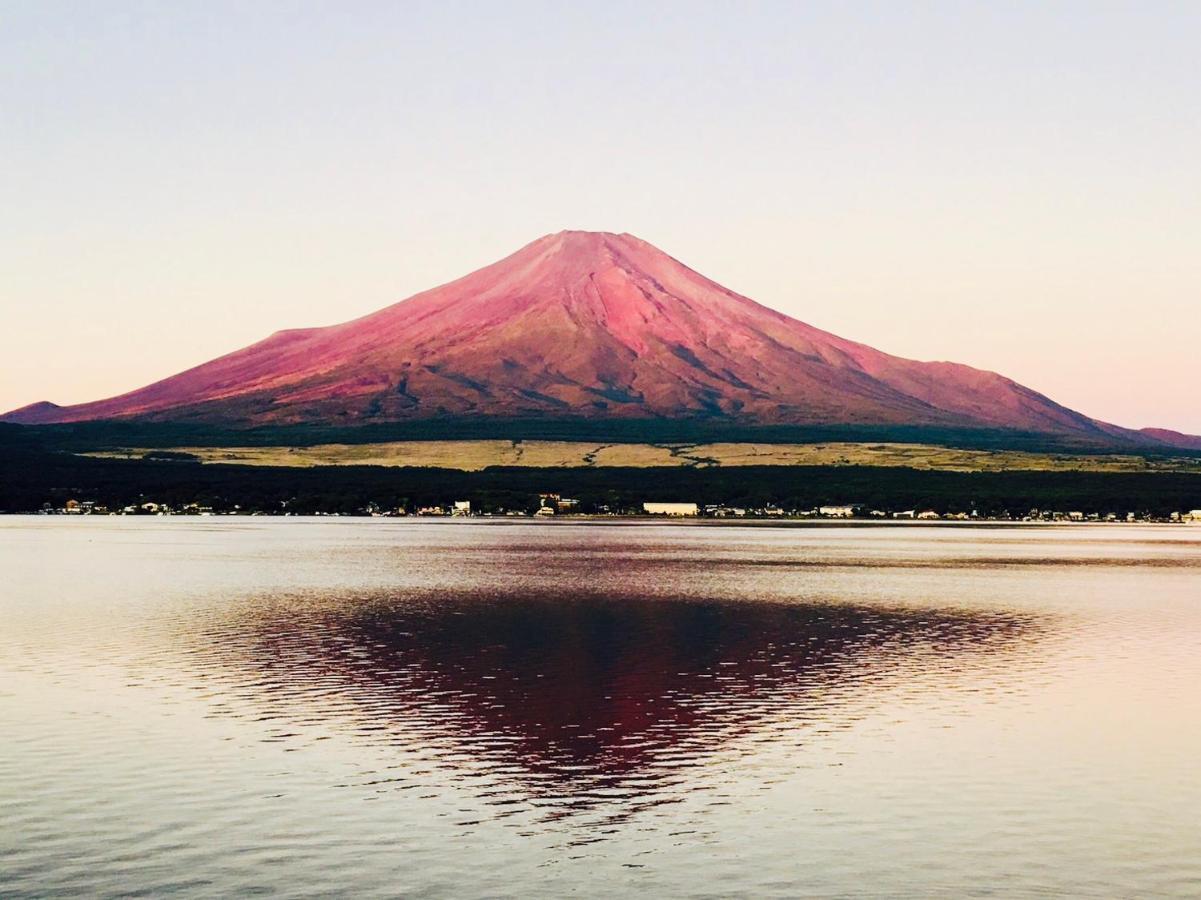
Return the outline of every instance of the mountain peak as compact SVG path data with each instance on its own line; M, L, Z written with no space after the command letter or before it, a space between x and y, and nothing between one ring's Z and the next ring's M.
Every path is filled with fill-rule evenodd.
M30 424L40 424L58 421L58 417L63 409L60 405L47 401L36 401L12 411L0 417L0 421L9 421Z
M602 231L574 230L568 229L546 235L539 240L552 240L566 246L579 246L592 247L612 242L619 242L629 239L638 240L628 233L618 233Z
M647 249L669 260L661 251L631 235L599 231L564 230L556 233L546 235L524 248L548 255L561 263L588 265L590 261L602 266L617 257L625 257L639 249Z

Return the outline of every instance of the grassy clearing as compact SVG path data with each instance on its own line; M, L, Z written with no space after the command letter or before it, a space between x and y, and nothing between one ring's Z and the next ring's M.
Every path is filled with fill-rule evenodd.
M1201 459L1184 457L1150 457L1117 454L1077 455L1004 450L971 450L910 443L862 443L840 442L804 444L736 443L668 444L613 444L567 441L450 440L339 444L287 447L172 447L171 453L185 453L203 463L298 467L362 465L405 467L436 467L475 472L495 465L543 468L588 467L598 468L617 467L857 466L894 467L960 472L1043 471L1048 472L1164 472L1201 474ZM81 454L105 458L142 459L165 448L126 448Z

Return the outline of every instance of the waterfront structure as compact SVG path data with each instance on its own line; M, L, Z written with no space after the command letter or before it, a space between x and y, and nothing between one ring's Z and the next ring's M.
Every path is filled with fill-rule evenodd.
M680 516L697 516L699 512L698 504L694 502L643 502L643 508L644 512L651 515Z
M828 517L845 518L849 518L855 516L856 507L853 505L827 505L819 507L818 511L820 515Z

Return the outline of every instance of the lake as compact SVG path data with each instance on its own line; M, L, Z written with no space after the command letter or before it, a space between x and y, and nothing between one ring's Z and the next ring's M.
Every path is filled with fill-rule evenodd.
M10 517L0 519L0 888L2 896L232 894L476 897L595 896L1196 896L1201 894L1201 526L855 527L349 519Z

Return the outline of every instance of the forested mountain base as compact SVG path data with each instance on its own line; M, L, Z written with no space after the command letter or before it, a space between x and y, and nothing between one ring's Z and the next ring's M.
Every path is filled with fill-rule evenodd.
M56 425L26 426L0 422L0 447L16 445L83 451L131 447L301 447L337 443L350 445L397 441L503 440L582 441L616 444L713 443L801 444L831 442L892 442L964 449L1086 454L1123 452L1201 458L1201 451L1113 439L1103 441L1000 429L849 425L799 426L745 426L717 418L676 420L640 419L594 421L577 418L444 418L406 423L304 425L236 428L199 424L150 422L138 420L102 421Z
M114 510L147 500L179 507L195 503L219 511L235 509L273 513L356 512L372 504L382 509L415 508L469 499L475 511L536 510L540 493L556 493L578 499L580 512L637 510L645 500L675 500L755 508L773 506L789 510L807 510L823 504L854 503L881 510L931 509L941 513L978 511L982 515L1023 515L1033 508L1121 514L1133 512L1164 516L1176 511L1201 508L1201 475L1162 473L1030 472L949 472L863 466L745 466L734 468L490 468L474 472L445 469L360 466L296 468L200 464L186 461L96 459L11 442L0 445L0 511L35 511L47 504L59 508L67 499L89 500Z

